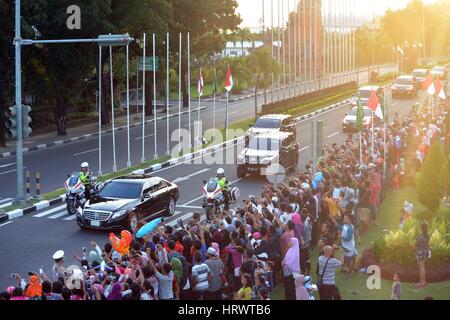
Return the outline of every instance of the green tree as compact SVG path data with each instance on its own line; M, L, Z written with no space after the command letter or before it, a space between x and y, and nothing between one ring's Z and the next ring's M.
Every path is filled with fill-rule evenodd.
M418 174L416 188L420 203L426 207L431 212L435 212L439 207L440 201L444 195L446 184L448 184L448 164L442 146L439 142L435 142L432 146L429 154L423 165L420 173ZM447 174L445 178L445 170ZM442 174L444 177L440 178Z
M184 41L183 48L186 48L186 33L189 32L191 41L191 58L193 62L195 58L199 59L204 56L208 56L223 49L225 42L224 33L236 30L238 26L241 22L241 18L235 13L238 6L237 0L167 0L172 4L173 14L170 24L172 39L178 38L178 34L182 32ZM187 85L187 53L185 49L183 53L182 76L183 104L186 108L188 104Z
M242 53L242 57L244 57L245 56L244 51L244 42L247 41L252 41L252 34L249 28L241 28L237 31L236 35L239 40L241 44Z
M278 67L276 60L272 57L270 48L261 47L251 52L247 59L247 63L251 69L253 69L255 74L263 77L263 86L265 90L268 84L272 70L277 71ZM266 90L264 91L266 95Z

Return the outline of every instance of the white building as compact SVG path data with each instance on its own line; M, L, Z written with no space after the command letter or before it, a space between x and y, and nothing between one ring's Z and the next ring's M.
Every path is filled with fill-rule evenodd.
M261 41L253 41L255 42L248 41L244 41L243 43L239 41L235 42L227 42L224 50L222 50L221 56L222 58L229 57L237 57L248 56L252 50L259 48L263 46L263 42Z

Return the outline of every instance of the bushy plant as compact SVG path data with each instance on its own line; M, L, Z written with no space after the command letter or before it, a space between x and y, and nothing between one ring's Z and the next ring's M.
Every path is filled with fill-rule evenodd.
M447 161L442 146L439 142L435 142L432 147L430 152L423 166L421 171L416 180L416 189L420 203L426 207L431 212L436 212L440 205L440 201L444 195L444 183L448 183L448 179L444 182L440 177L444 165L447 169Z

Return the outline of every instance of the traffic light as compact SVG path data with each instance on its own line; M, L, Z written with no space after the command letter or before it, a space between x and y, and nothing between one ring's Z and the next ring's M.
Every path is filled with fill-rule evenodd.
M19 128L18 121L18 111L16 106L11 106L5 111L5 115L6 119L5 124L6 128L8 129L6 134L8 138L13 139L17 138ZM28 138L32 131L30 125L32 120L29 115L31 111L31 107L23 104L21 109L22 115L22 127L21 125L22 133L22 138L24 139Z
M23 139L25 139L29 137L31 135L32 131L31 127L30 127L32 120L29 114L31 111L31 107L26 105L22 105L22 125Z
M5 115L6 119L5 123L5 127L8 129L6 134L8 138L13 139L17 138L17 132L18 128L17 127L18 123L17 114L18 116L17 108L16 106L12 106L7 109L6 108Z

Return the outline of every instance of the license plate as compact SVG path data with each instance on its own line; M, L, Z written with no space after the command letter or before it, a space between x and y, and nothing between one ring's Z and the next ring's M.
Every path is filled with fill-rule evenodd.
M91 226L96 227L100 227L100 221L92 220L91 221Z

